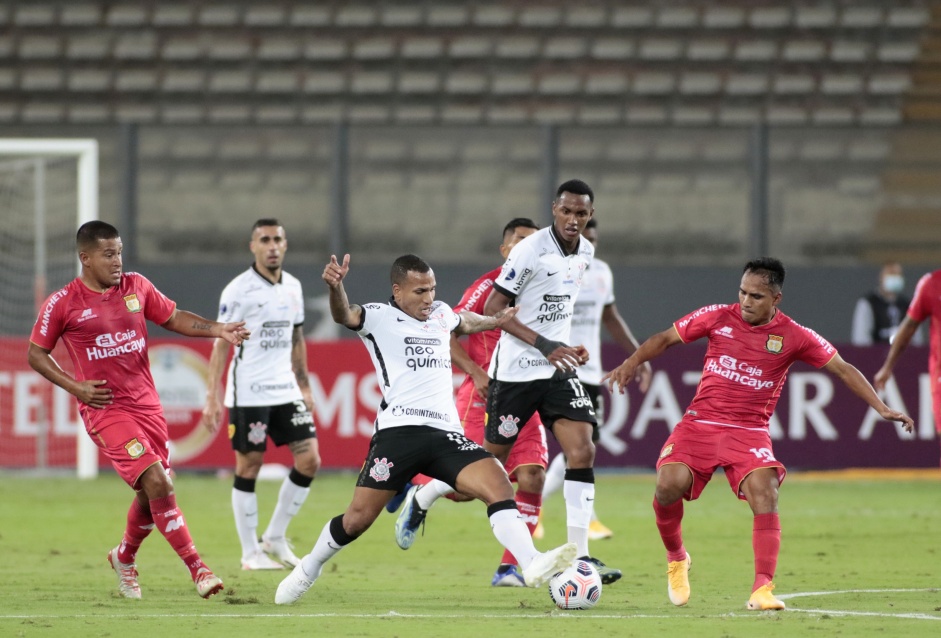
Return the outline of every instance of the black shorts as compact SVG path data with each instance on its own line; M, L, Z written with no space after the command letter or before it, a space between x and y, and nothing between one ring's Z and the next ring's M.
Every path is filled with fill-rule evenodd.
M419 473L442 480L454 488L459 473L467 466L482 459L494 457L481 446L460 433L441 430L428 426L399 426L380 430L373 435L364 464L357 481L357 486L398 492L414 476Z
M520 382L491 381L487 403L487 418L485 428L485 441L500 444L514 443L521 427L528 422L533 413L537 410L544 425L551 430L555 421L562 418L578 422L586 422L596 426L597 422L594 404L575 374L556 372L551 378Z
M242 453L266 451L266 438L270 437L277 447L297 441L316 438L316 430L312 414L303 401L295 401L286 404L270 406L235 407L229 409L229 420L228 433L233 449Z
M591 400L594 407L596 419L599 421L597 427L593 428L592 441L596 444L600 437L599 430L604 424L604 396L601 392L601 385L588 384L583 382L582 384L586 393Z

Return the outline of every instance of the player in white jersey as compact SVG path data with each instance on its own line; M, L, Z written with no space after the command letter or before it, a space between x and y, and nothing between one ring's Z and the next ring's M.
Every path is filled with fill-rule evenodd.
M595 249L581 234L594 212L592 189L581 180L569 180L558 187L552 207L553 224L529 236L513 248L494 284L485 306L485 314L492 315L513 305L520 309L515 319L507 322L492 358L489 373L493 381L488 395L485 447L504 462L524 425L537 410L546 427L552 431L567 459L564 486L567 516L568 539L577 545L580 558L595 563L605 585L621 578L621 571L608 567L588 554L588 530L595 496L593 466L595 450L592 437L597 422L594 407L574 371L588 360L588 352L583 345L569 346L571 324L576 298Z
M375 432L347 512L333 518L323 528L316 544L279 586L274 600L278 605L296 602L314 583L328 560L368 529L393 495L418 472L444 481L461 492L485 502L494 536L519 559L527 586L539 586L574 560L576 547L571 543L542 554L536 550L514 500L514 492L504 469L490 453L463 435L453 399L450 347L450 334L469 334L500 327L517 312L510 308L489 318L467 311L457 314L446 304L435 301L435 275L426 262L413 255L403 255L393 263L391 275L393 296L388 304L350 305L342 282L349 270L349 255L345 255L341 265L333 255L322 276L329 288L330 308L334 321L358 333L372 358L383 397L375 423Z
M246 321L258 338L238 346L228 368L224 404L229 409L228 434L237 459L231 498L236 527L242 548L241 565L245 570L293 568L298 562L286 538L287 526L308 496L313 479L321 463L312 412L314 403L309 385L306 344L303 337L304 301L300 282L282 268L287 242L284 228L276 219L266 218L254 223L249 247L255 259L251 267L233 279L221 294L219 316L222 321ZM269 436L277 446L288 445L293 455L294 466L282 483L275 509L260 542L258 535L258 505L255 487ZM219 426L223 405L219 398L222 372L230 350L228 342L217 338L210 357L207 395L202 422L213 433Z
M588 350L589 360L577 369L578 377L594 405L599 424L593 435L593 441L597 444L599 431L604 425L604 399L601 393L602 366L601 353L601 331L602 325L619 345L630 355L640 346L615 305L613 274L607 263L595 257L587 269L575 303L571 329L570 342L584 345ZM544 499L562 487L565 469L565 455L560 453L552 461L548 469L542 495ZM598 540L611 537L614 533L599 520L593 507L591 522L589 526L589 540ZM647 362L639 369L636 379L642 392L647 392L652 376L651 366ZM586 239L597 249L598 232L596 219L591 218L582 233L582 237ZM533 537L540 538L543 533L541 520Z

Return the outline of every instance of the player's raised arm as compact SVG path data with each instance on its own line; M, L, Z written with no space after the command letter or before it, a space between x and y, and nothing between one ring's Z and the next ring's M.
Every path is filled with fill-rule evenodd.
M649 338L629 357L618 367L604 375L601 382L607 385L610 390L614 390L616 384L620 393L624 393L626 387L636 373L638 368L648 361L652 360L674 345L683 342L675 328L671 326L670 328L654 335Z
M838 353L823 367L842 380L846 386L878 412L883 419L902 423L904 429L910 433L914 431L914 420L903 413L888 407L878 396L863 374L855 366L845 361Z
M518 310L517 308L505 308L490 316L485 316L469 311L463 311L458 313L462 320L452 333L459 336L499 328L503 328L507 322L513 320Z
M342 264L338 262L336 256L332 255L322 274L322 278L328 286L331 315L335 322L348 328L355 329L362 323L362 308L358 305L350 305L343 284L343 280L349 271L350 255L345 253Z
M176 309L171 316L162 326L167 329L190 337L215 337L223 339L233 345L238 345L252 334L245 327L245 322L222 323L210 320L188 311Z

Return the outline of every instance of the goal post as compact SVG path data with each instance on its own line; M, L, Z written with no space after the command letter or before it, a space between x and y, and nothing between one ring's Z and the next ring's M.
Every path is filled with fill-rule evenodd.
M52 407L37 401L29 391L30 380L15 372L2 370L16 355L24 360L28 333L26 317L35 318L39 305L51 291L66 284L79 272L74 247L74 233L79 225L98 218L98 143L95 139L0 138L0 205L4 210L6 229L0 229L3 257L0 267L5 279L0 281L0 295L3 301L0 317L6 325L0 329L0 335L15 350L4 357L0 354L0 384L14 389L13 397L0 407L0 419L11 421L0 425L16 433L35 434L35 445L30 446L34 455L32 463L18 457L12 464L17 467L32 467L40 470L53 469L59 464L49 458L50 416L57 404L60 412L64 410L61 398L53 391ZM75 470L80 479L96 478L98 471L98 449L80 426L75 433ZM24 296L19 291L29 273L25 264L31 264L32 286ZM40 414L37 424L27 422L33 412ZM11 463L0 455L0 467ZM2 432L3 439L10 440L11 432ZM32 250L32 259L24 259L27 250ZM32 217L32 224L26 224L26 217Z

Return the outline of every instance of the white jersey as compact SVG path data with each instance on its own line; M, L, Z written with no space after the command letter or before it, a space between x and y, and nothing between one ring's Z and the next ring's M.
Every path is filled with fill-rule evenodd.
M304 304L301 284L296 278L282 270L280 282L274 284L260 274L253 265L230 282L222 292L218 317L218 321L224 323L244 321L252 336L236 348L228 370L224 404L228 407L272 406L302 400L302 395L296 381L291 360L294 328L304 323Z
M365 344L373 362L383 397L376 417L375 426L377 430L400 426L428 426L447 431L463 432L454 401L450 349L450 333L461 323L461 318L446 303L435 301L429 319L422 321L411 317L394 304L369 303L363 306L362 324L356 331Z
M593 257L594 249L590 242L581 238L574 254L567 255L551 226L531 234L514 246L494 284L495 289L515 300L514 305L519 308L516 318L547 339L570 344L570 329L574 306L585 272ZM556 369L537 349L504 331L501 336L491 360L489 375L496 380L514 382L550 378Z
M601 338L602 316L604 307L615 302L613 284L613 276L609 266L602 259L595 258L587 269L575 304L570 337L570 346L584 345L589 353L589 361L577 369L578 377L584 384L600 385L603 374L601 359Z

